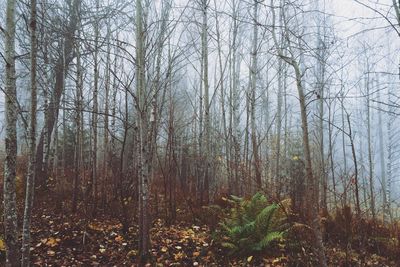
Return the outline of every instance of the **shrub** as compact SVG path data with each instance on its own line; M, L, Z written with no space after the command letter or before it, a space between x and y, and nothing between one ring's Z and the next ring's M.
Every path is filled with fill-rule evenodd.
M231 253L247 254L257 252L261 252L270 247L273 242L282 240L289 226L287 222L287 209L290 205L290 201L286 200L278 204L276 203L269 204L266 197L262 193L256 193L249 201L232 195L227 201L231 203L231 208L227 213L225 218L220 223L219 234L219 240L222 246L229 249Z

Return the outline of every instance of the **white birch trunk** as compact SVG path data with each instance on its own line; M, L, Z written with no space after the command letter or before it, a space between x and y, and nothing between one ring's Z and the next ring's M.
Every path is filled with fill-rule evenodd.
M22 242L22 252L21 267L30 266L30 248L31 238L30 234L31 218L34 197L35 173L36 157L35 153L36 145L36 124L37 102L37 90L36 77L37 73L36 69L37 59L36 15L36 0L31 0L30 19L30 36L31 50L30 61L31 68L30 72L31 98L29 141L29 157L28 174L26 180L26 186L25 201L23 225Z
M6 155L4 169L4 187L3 191L4 207L4 226L5 234L4 238L6 250L6 266L17 267L20 263L18 241L17 214L16 205L16 169L17 147L17 135L16 131L17 115L16 73L15 66L15 10L16 0L7 0L6 21L5 44L6 75L5 78L5 118L6 124L5 143Z

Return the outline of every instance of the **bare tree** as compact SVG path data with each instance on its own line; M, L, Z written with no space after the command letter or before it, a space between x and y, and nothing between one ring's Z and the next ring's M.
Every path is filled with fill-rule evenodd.
M372 144L371 125L371 111L370 113L371 108L370 106L371 100L370 102L371 94L370 87L371 87L370 83L369 70L367 69L367 73L365 77L366 96L366 100L367 132L368 152L369 172L370 202L370 206L372 217L375 220L376 213L375 208L374 183L373 160ZM367 57L367 68L370 68L369 67L369 63Z
M93 199L93 212L95 215L97 208L98 186L98 162L97 158L98 150L97 152L98 146L98 102L99 80L99 60L98 56L99 50L99 42L100 34L99 30L100 24L99 18L96 17L94 24L94 53L93 57L94 63L93 68L94 75L93 96L92 116L91 120L92 132L92 138L91 157L92 161L91 177L91 183ZM96 10L99 11L99 0L96 0Z
M202 21L201 42L201 50L202 72L202 83L204 91L204 134L205 153L204 155L205 159L204 180L203 189L202 191L206 193L206 197L205 202L208 203L209 201L209 191L210 179L212 175L211 170L211 146L210 139L211 135L210 107L211 103L210 102L209 92L208 63L208 16L209 0L201 0ZM203 131L201 128L200 131Z
M16 81L15 58L15 30L16 26L15 17L15 10L16 0L7 0L6 21L5 44L6 77L5 96L6 109L5 110L6 132L5 141L6 155L4 169L4 222L6 253L6 266L15 267L20 265L18 238L16 199L16 171L17 149L17 135L16 131L17 117L17 104Z
M148 110L146 101L147 99L147 93L145 79L145 33L143 25L143 13L142 0L136 0L136 83L137 105L137 109L139 117L138 128L139 126L139 141L140 145L139 160L139 242L139 248L140 260L143 264L147 259L150 246L150 238L149 233L150 223L148 211L149 187L149 171L148 144Z
M25 204L23 225L22 244L22 257L21 266L25 267L30 265L30 246L31 240L30 233L32 209L34 196L35 173L36 157L35 153L36 147L36 131L37 97L37 73L36 69L37 61L37 46L36 27L37 23L36 18L36 0L31 0L30 5L31 5L30 12L30 33L31 53L30 57L31 63L30 75L31 97L30 123L29 136L29 160L28 173L26 183Z
M239 87L240 65L240 60L238 59L239 37L239 19L240 1L232 0L231 7L232 5L232 35L229 48L231 49L230 53L230 91L229 96L230 118L229 122L230 126L230 135L232 140L231 143L233 147L231 150L232 154L231 158L233 159L232 164L234 168L234 179L233 192L238 195L240 194L239 183L240 185L240 136L239 121L240 123L239 108L240 105L239 100Z
M64 88L64 83L65 73L73 59L75 55L73 54L75 40L74 35L78 26L78 11L81 4L81 0L73 0L68 6L68 12L69 20L66 28L63 32L62 40L59 48L61 51L55 61L54 72L54 88L47 106L45 110L45 123L38 140L36 155L36 177L38 177L38 183L44 185L47 179L48 173L49 148L52 134L56 123L56 119L58 116L61 100Z
M303 79L304 73L301 71L299 63L296 59L292 46L293 45L289 34L290 29L288 27L285 17L282 19L284 23L283 28L287 42L287 47L288 57L283 52L283 48L279 45L275 30L275 10L274 1L271 0L271 5L273 17L273 21L272 32L274 43L278 53L278 56L284 60L288 64L293 67L293 70L295 74L296 84L299 99L301 118L303 149L305 160L305 168L307 180L308 190L307 206L309 210L310 214L311 227L314 233L315 249L318 256L320 266L327 266L319 218L318 211L318 197L319 193L318 186L318 181L313 174L309 135L307 113L307 108L304 90L303 87ZM286 6L280 6L282 14L285 16L285 7Z
M74 157L74 172L73 183L72 208L72 212L76 212L78 203L79 186L82 168L83 162L82 163L83 137L83 115L82 117L83 109L83 76L82 72L81 59L80 42L75 42L76 62L76 83L75 105L76 109L75 116L75 128L76 132L75 136ZM80 33L78 29L78 37Z
M253 31L252 48L251 57L250 80L250 90L249 94L250 98L250 116L251 134L251 138L253 158L253 162L255 173L255 179L257 188L262 188L261 170L260 165L260 160L258 150L258 142L256 124L256 94L257 82L258 66L257 62L258 54L257 55L258 48L258 26L257 22L258 18L258 6L259 2L258 0L254 0L253 5Z
M378 125L379 141L379 145L380 167L380 175L382 191L382 203L383 217L383 221L386 222L388 218L389 212L387 209L388 205L388 201L386 191L387 193L387 181L385 157L384 131L383 120L382 115L383 117L382 105L380 93L380 88L377 89L378 113ZM377 80L377 84L379 87L379 83Z

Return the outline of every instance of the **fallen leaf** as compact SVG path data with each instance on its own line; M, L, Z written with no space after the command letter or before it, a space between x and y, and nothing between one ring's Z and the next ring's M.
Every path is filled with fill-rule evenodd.
M125 239L121 236L119 235L115 237L115 241L120 242L121 242Z
M51 256L55 256L55 251L51 250L48 250L47 253L47 255L53 257Z
M95 231L102 231L104 230L102 226L101 228L101 225L99 225L94 222L90 223L89 222L88 228Z
M275 259L272 261L272 264L276 264L281 262L281 259L279 258Z
M0 251L5 251L5 247L4 240L0 238Z
M47 246L54 247L58 245L58 242L61 240L58 238L56 239L52 237L48 238L46 243L45 243Z
M175 254L174 253L174 258L176 261L181 260L184 256L184 255L181 251L179 252Z
M250 256L247 258L247 262L251 263L250 262L252 261L253 257L254 256Z
M126 256L129 258L132 257L137 256L138 252L135 250L130 250L127 254Z

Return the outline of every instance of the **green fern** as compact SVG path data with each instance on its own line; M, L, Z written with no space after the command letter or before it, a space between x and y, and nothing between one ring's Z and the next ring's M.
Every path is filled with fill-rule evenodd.
M261 236L263 233L267 233L269 230L271 219L278 207L279 206L275 204L271 204L263 209L256 217L255 222L256 230Z
M231 195L229 200L233 201L234 202L239 203L243 202L243 198L242 197L238 197L234 195Z
M282 212L281 205L275 204L269 204L266 197L260 193L256 193L249 201L242 198L232 196L230 202L232 206L228 213L226 218L221 222L219 230L221 242L221 246L227 248L232 253L238 253L246 254L259 251L263 251L272 245L273 242L283 240L284 235L288 226L285 212Z
M270 242L281 240L283 237L285 232L281 232L275 231L277 232L269 232L262 240L257 243L257 247L261 250L265 249L266 248L272 243Z
M250 202L249 202L247 206L245 215L249 217L250 218L255 218L261 210L265 208L268 204L267 198L262 194L260 193L256 193L252 198Z
M236 251L238 248L235 244L228 242L223 242L222 241L221 246L228 249L232 251Z

